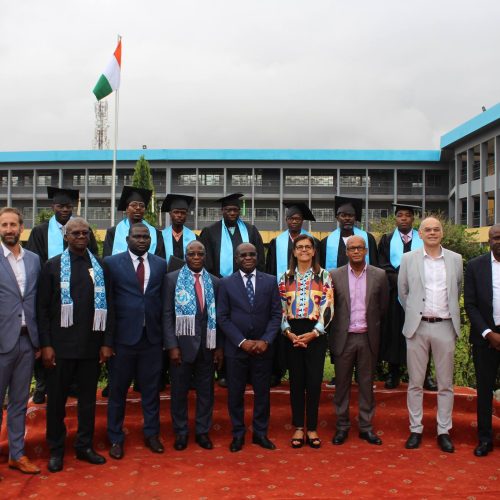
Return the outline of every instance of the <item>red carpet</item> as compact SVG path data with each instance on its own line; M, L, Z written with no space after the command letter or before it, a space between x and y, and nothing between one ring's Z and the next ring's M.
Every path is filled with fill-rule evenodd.
M176 498L203 499L226 498L250 499L269 498L436 498L441 497L471 499L500 498L500 419L494 417L495 451L487 457L479 459L471 454L476 443L475 391L458 387L455 398L453 439L456 447L455 454L442 453L437 446L435 436L435 393L425 393L424 439L420 450L405 450L404 445L408 432L405 385L395 391L377 390L377 410L374 425L384 444L378 448L357 438L358 428L354 425L344 446L333 446L330 441L334 431L333 390L324 389L320 411L320 435L324 442L320 451L307 448L292 450L288 442L291 435L288 389L285 385L273 390L271 425L269 435L279 449L269 452L251 444L251 433L247 433L247 443L243 451L233 454L229 452L230 426L227 414L225 390L217 388L213 430L211 434L216 447L211 451L202 450L191 439L188 449L182 452L173 451L173 435L170 423L168 393L161 393L162 436L167 448L164 455L155 455L142 445L140 405L135 393L131 393L126 421L128 437L123 461L109 459L105 466L94 466L75 460L71 447L76 425L74 399L69 402L67 424L69 436L64 470L53 475L46 470L48 452L44 439L45 427L45 405L29 407L27 434L27 453L42 469L42 475L27 476L7 468L5 418L0 440L2 454L0 458L0 498L132 498L137 499ZM108 447L105 430L106 400L100 400L97 412L96 448L107 455ZM249 423L252 395L250 391L247 396L247 418ZM497 402L495 414L500 415L500 406ZM355 387L353 401L358 403Z

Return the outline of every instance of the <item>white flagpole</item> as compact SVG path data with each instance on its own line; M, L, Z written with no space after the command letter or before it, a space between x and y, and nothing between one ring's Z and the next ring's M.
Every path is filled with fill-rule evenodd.
M117 154L118 132L118 122L119 100L119 88L115 92L115 113L114 134L114 138L113 161L112 168L111 191L111 226L115 226L115 216L116 194L116 164ZM118 44L121 40L121 37L122 36L118 35Z

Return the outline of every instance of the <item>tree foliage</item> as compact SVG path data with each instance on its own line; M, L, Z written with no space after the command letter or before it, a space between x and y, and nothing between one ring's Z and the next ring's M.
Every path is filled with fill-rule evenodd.
M48 222L53 215L53 211L50 209L46 208L41 210L40 210L37 214L35 218L34 225L37 225L44 222Z
M157 220L155 200L155 193L153 179L149 163L145 158L143 154L136 163L132 180L132 186L134 187L147 189L152 191L152 195L151 200L146 210L144 218L148 222L153 226L157 224Z

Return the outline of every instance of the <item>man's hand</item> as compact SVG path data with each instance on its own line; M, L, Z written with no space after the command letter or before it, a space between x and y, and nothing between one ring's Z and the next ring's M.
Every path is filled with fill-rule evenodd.
M493 349L500 350L500 333L495 333L497 332L490 331L490 332L486 334L486 338L490 344L490 345Z
M52 369L54 368L56 364L55 357L55 352L53 348L51 347L44 347L41 349L42 353L42 361L44 368L48 369Z
M111 347L107 346L101 346L99 356L99 362L102 364L108 361L114 354L113 350Z
M223 354L223 349L221 348L217 348L216 350L215 348L214 356L213 361L214 359L214 364L216 365L216 369L219 370L222 368L224 355Z
M246 340L241 344L241 348L247 353L250 354L254 354L255 345L255 341L251 340Z
M36 351L35 349L35 359L39 359L41 356L41 349L37 349Z
M268 348L268 343L262 340L256 340L255 343L254 350L253 348L253 353L258 355L259 354L263 354Z
M182 363L181 353L180 349L177 347L169 350L169 358L173 365L178 366Z

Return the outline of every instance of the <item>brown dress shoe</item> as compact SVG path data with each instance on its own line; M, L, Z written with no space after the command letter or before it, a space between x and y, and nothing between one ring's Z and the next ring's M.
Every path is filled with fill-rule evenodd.
M34 464L25 456L21 456L18 460L9 459L8 466L12 469L16 469L20 471L25 474L37 474L41 472L40 468L39 468Z

